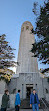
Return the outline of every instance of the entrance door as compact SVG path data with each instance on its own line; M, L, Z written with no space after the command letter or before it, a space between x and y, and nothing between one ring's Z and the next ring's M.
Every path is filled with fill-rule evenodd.
M26 85L26 97L29 98L30 98L31 91L33 90L33 85Z

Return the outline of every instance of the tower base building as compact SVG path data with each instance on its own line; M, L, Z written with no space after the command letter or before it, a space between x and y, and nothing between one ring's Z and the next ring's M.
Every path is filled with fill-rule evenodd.
M32 72L34 73L21 73L19 74L19 78L17 80L17 90L20 89L21 90L20 97L21 95L21 99L22 99L30 98L30 94L34 88L35 90L36 88L36 91L39 97L39 99L44 97L43 88L42 82L42 78L40 78L39 73Z
M37 89L36 90L38 94L39 98L43 98L44 96L43 90L43 86L42 79L40 77L38 70L37 57L33 57L31 56L35 54L31 52L32 44L35 43L35 39L34 34L31 33L31 31L33 28L32 24L29 22L27 21L23 23L21 28L21 32L19 46L18 57L17 62L18 60L19 64L17 67L16 73L19 74L19 78L17 80L17 90L20 89L21 90L21 94L20 94L22 99L24 99L30 97L30 94L33 89Z

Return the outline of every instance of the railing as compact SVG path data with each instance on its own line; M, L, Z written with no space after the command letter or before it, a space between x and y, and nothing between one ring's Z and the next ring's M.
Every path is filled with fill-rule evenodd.
M49 109L44 100L42 98L41 100L45 107L46 108L43 108L43 111L46 111L47 108L47 111L49 111Z

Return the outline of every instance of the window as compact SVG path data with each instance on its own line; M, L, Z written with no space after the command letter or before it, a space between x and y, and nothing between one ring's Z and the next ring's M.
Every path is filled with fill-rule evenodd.
M26 30L30 29L29 28L29 26L26 26Z
M48 93L48 90L46 88L46 93Z
M24 26L22 29L22 33L24 30Z
M47 80L49 84L49 77Z

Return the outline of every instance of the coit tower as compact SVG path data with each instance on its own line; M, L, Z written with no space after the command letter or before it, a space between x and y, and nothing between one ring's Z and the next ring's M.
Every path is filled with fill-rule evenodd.
M31 53L32 44L35 43L35 38L33 33L31 33L31 31L33 28L32 24L29 22L27 21L23 23L21 29L21 33L20 37L19 48L17 61L19 64L17 67L16 73L18 74L23 73L27 73L38 72L38 68L37 59L36 57L32 57L33 55L32 51Z

